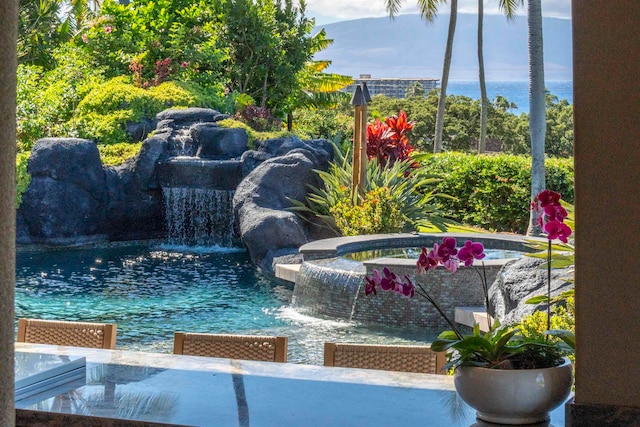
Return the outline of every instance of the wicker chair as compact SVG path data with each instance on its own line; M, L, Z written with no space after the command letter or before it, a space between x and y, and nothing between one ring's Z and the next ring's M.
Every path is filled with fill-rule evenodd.
M192 333L174 332L174 354L178 354L236 359L253 360L277 362L287 362L288 337L264 336L236 335Z
M18 322L18 330L17 341L20 342L71 346L110 349L115 349L117 325L113 324L58 321L54 321L34 319L27 319L21 318Z
M410 346L406 345L400 346L336 343L326 342L324 346L324 365L329 366L374 369L407 372L413 372L437 374L446 374L442 369L445 364L445 354L433 352L429 346Z

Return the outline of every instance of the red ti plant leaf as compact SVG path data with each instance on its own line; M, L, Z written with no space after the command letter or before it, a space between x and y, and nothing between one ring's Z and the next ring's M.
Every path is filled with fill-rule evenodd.
M383 123L378 119L367 126L367 154L370 159L376 158L381 166L392 165L398 160L402 161L408 159L410 154L413 150L408 138L407 133L411 131L415 123L412 121L407 121L406 113L400 109L400 114L387 117Z

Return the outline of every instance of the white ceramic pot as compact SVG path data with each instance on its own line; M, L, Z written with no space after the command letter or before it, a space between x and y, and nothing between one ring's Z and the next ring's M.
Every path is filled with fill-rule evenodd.
M556 367L541 369L503 370L475 367L457 367L454 376L454 383L459 396L470 406L476 410L478 419L489 422L501 424L532 424L549 420L549 412L564 402L570 394L572 382L572 366L570 360L565 358L564 363Z

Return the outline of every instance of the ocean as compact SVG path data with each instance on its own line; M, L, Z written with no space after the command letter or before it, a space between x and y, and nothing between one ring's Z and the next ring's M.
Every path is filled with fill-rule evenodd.
M518 108L510 111L516 114L525 113L529 113L529 96L528 81L486 81L488 100L492 101L498 95L504 96L508 101L516 104ZM479 82L475 81L450 81L447 88L447 94L462 95L476 99L480 99L480 93ZM566 99L572 105L573 90L572 81L547 81L545 83L548 91L552 94L557 96L559 100Z

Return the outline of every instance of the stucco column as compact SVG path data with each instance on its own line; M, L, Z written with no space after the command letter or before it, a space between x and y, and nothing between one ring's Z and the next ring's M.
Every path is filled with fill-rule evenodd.
M567 406L568 426L614 426L636 425L640 415L640 276L640 189L638 178L640 170L640 36L637 29L640 19L640 0L580 0L572 2L573 21L574 87L576 257L575 268L576 308L576 383L575 404Z
M15 417L14 402L14 321L15 261L15 178L16 122L16 49L18 0L0 0L0 426L13 426Z

